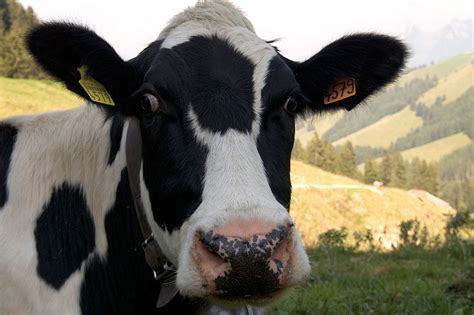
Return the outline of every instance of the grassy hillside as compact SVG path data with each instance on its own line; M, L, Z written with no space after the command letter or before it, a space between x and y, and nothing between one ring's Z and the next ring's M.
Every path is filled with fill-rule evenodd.
M397 83L402 86L411 81L418 78L418 79L423 78L427 76L433 77L437 77L438 79L442 79L450 74L459 70L467 65L474 63L474 53L470 53L462 54L452 58L421 68L411 71L400 78Z
M416 157L424 159L428 161L439 161L443 157L461 148L466 146L471 143L471 139L463 133L457 133L457 134L446 137L440 139L424 145L420 146L401 152L402 156L406 159L412 159Z
M437 162L448 156L458 150L465 148L469 145L473 145L473 141L467 136L463 133L458 133L453 135L442 138L424 145L418 146L414 148L406 150L400 152L405 160L411 160L417 158L422 159L431 162ZM364 167L364 163L358 164L358 170L363 171ZM382 158L378 158L374 160L378 163L382 160Z
M371 125L356 132L348 136L334 142L333 145L343 145L346 141L351 141L354 146L368 146L388 148L392 142L401 137L406 135L411 131L419 127L423 124L423 120L415 114L416 113L407 106L399 112L391 115L388 115Z
M83 102L80 98L71 93L58 83L50 81L44 81L20 79L12 79L0 77L0 117L3 117L20 114L42 112L57 109L67 109Z
M368 227L383 239L396 242L400 223L415 218L426 224L431 234L442 234L447 219L446 214L453 214L453 209L438 206L410 194L406 191L394 188L384 188L378 193L366 188L370 187L348 178L323 171L315 167L296 161L292 161L292 182L294 186L291 213L295 223L302 236L305 245L310 246L316 245L319 234L333 228L347 227L349 231L361 231ZM360 188L323 188L318 188L313 185L360 185Z
M439 80L439 83L434 87L423 94L418 100L418 102L430 107L433 105L438 97L444 97L444 104L448 104L452 102L458 98L466 92L470 88L474 86L474 64L469 64L458 70Z

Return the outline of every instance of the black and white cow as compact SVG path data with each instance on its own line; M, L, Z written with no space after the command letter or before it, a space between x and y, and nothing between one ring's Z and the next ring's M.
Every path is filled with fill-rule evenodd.
M123 61L108 43L87 28L67 23L45 23L34 29L28 37L29 49L38 62L72 91L88 100L88 104L70 110L7 118L0 123L0 314L170 314L171 309L192 313L206 299L219 303L240 305L265 303L277 297L285 289L303 281L310 271L308 259L288 213L291 193L290 172L290 153L293 145L296 117L305 113L317 113L342 108L351 109L397 76L404 64L406 53L404 45L394 38L373 34L355 34L337 40L306 61L299 63L284 58L272 44L260 39L245 16L230 3L203 1L175 16L154 42L132 60ZM126 170L125 143L131 116L139 118L143 144L143 160L140 173L140 190L148 221L166 258L177 268L176 283L179 294L163 309L154 308L161 284L155 280L140 247L143 238L138 225ZM101 83L113 99L115 106L97 105L78 82L81 76L77 68L87 66L87 75ZM343 78L353 78L357 94L325 105L324 99L333 83Z

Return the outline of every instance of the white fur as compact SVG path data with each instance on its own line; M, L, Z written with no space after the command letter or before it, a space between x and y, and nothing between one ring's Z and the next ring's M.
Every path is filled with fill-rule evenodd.
M107 212L114 204L117 185L120 180L121 171L125 166L125 157L121 148L112 166L107 164L110 147L109 134L111 120L104 124L104 116L96 107L82 106L72 110L55 112L34 116L20 116L4 120L19 129L11 160L7 186L10 194L7 202L0 212L0 278L2 282L0 289L0 314L10 313L41 314L76 314L80 312L79 304L79 295L85 266L74 273L58 291L50 287L38 277L36 267L38 262L34 232L36 221L41 214L44 206L49 200L54 189L64 182L81 185L96 228L96 250L89 256L98 255L103 256L107 250L107 242L104 226L104 219ZM125 140L122 136L122 149Z

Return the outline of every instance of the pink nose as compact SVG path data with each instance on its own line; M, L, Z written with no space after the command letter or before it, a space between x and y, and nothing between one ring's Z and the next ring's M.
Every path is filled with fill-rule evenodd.
M279 225L247 223L235 223L217 227L208 231L200 230L196 236L196 257L200 268L207 282L206 285L210 293L217 295L222 298L247 298L267 296L278 291L285 285L289 260L291 256L289 245L291 229L288 225Z

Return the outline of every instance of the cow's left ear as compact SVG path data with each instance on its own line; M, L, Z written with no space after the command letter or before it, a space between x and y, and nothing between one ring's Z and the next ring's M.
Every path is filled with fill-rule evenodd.
M86 99L97 104L116 106L120 110L126 113L132 113L133 109L128 105L130 95L137 89L139 85L132 66L123 60L109 44L90 29L78 25L67 23L52 22L41 24L33 29L27 36L27 45L31 53L39 64L48 72L59 80L63 81L68 89Z
M284 58L287 63L293 71L304 95L310 102L304 105L302 111L316 112L342 108L350 110L382 87L396 79L403 68L408 54L406 46L400 41L392 37L371 33L367 34L356 34L343 37L335 41L324 48L305 62L299 63Z

